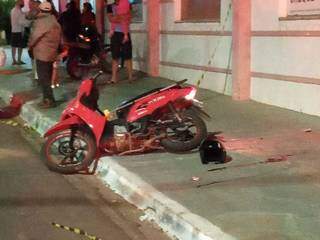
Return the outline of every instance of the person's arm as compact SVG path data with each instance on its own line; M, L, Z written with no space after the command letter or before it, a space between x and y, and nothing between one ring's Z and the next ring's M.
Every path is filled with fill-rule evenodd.
M119 15L114 15L111 13L107 13L107 16L110 22L113 23L117 23L130 22L131 20L131 15L130 13Z
M25 14L21 14L19 17L19 24L24 27L29 27L31 25L31 21L27 19Z
M31 21L35 20L40 11L39 9L34 7L35 8L30 9L30 11L25 14L27 20L31 20Z
M31 49L36 45L47 32L47 28L39 21L35 21L34 25L33 30L31 33L28 44L28 48Z
M123 18L119 15L114 15L112 7L112 4L111 4L107 6L107 14L108 20L112 23L121 23L122 19Z

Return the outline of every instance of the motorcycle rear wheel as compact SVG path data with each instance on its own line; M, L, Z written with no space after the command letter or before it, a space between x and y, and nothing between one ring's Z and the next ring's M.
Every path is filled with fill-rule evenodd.
M76 57L72 57L68 59L66 64L66 68L69 75L70 76L73 78L78 80L81 79L84 74L85 71L84 71L83 67L79 66L79 59Z
M179 114L182 119L182 124L177 123L170 127L170 126L167 127L166 132L167 136L161 140L161 145L169 152L183 152L192 150L198 147L201 143L207 136L207 130L205 122L194 112L190 110L185 111Z
M41 156L43 160L49 169L49 170L65 174L73 174L86 169L93 161L95 157L96 151L96 144L93 138L87 133L83 131L79 130L72 132L70 128L56 133L48 137L46 141L42 147ZM71 136L73 136L73 144L71 144Z

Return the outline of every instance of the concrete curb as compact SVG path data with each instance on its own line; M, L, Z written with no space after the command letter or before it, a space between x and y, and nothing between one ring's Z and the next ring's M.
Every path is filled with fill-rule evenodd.
M102 182L129 202L133 204L144 211L145 215L140 220L146 219L157 223L169 236L183 240L233 240L235 238L225 233L219 228L204 218L192 213L180 204L170 199L143 180L137 175L129 171L110 157L105 157L100 159L97 171L97 176ZM48 128L55 124L55 121L49 117L43 112L38 111L34 106L34 100L23 105L20 117L30 126L38 132L42 136ZM9 102L12 93L4 89L0 89L0 93L5 102Z
M145 213L141 220L147 219L155 222L166 232L172 237L175 237L182 240L231 240L235 238L225 233L219 228L207 220L199 216L192 213L180 204L170 199L166 196L147 183L135 174L129 171L110 157L103 157L99 162L97 177L109 187L128 201L144 211Z

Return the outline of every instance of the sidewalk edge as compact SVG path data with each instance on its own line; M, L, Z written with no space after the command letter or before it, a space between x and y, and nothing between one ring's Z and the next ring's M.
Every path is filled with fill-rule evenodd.
M106 185L129 202L133 204L144 211L145 215L140 219L142 220L147 219L155 222L168 234L172 237L175 237L182 240L232 240L236 238L224 232L218 227L214 225L206 219L198 215L194 214L177 202L169 198L157 190L138 176L128 170L111 157L105 157L100 159L97 171L97 177Z

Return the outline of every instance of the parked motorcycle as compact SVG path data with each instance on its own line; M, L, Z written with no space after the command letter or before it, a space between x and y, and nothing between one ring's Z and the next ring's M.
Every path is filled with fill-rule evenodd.
M99 35L96 29L97 28L85 26L81 28L81 31L77 38L77 42L66 43L65 47L67 51L66 66L67 71L70 76L75 79L79 79L86 75L93 68L97 68L102 71L107 73L111 73L111 59L108 59L108 52L110 52L110 48L109 45L102 46Z
M103 155L123 155L141 153L162 149L172 152L184 152L197 148L207 135L206 124L200 116L208 116L201 108L195 98L196 88L192 86L182 86L186 79L164 88L157 88L142 94L124 102L115 109L113 120L108 111L102 112L97 105L99 94L96 84L96 79L103 72L100 72L93 77L82 81L76 96L63 111L59 122L45 133L46 139L42 149L42 155L47 166L51 170L63 173L75 173L87 169L94 159L98 159Z

